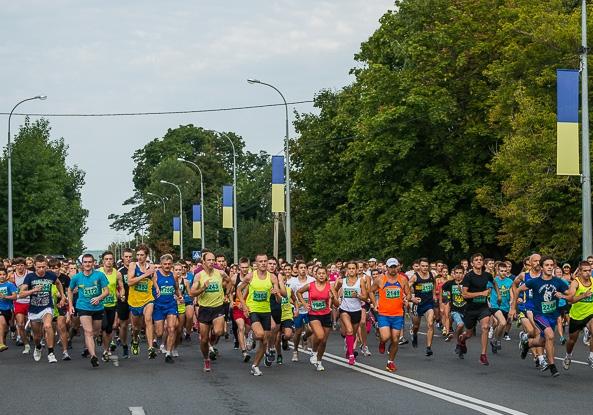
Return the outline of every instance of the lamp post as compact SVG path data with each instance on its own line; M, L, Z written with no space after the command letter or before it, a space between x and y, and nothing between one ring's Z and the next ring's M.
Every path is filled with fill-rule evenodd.
M246 81L250 84L260 84L272 88L280 95L284 102L285 108L285 156L286 164L285 168L286 172L286 192L285 196L286 202L286 257L287 262L292 263L291 231L291 218L290 195L290 165L289 142L289 129L288 106L285 98L278 88L272 85L256 79L249 79Z
M12 184L11 161L12 148L11 147L11 118L13 113L18 106L25 102L33 100L44 100L48 97L44 95L40 95L22 100L13 107L9 115L8 122L8 140L7 153L8 175L8 258L14 258L13 231L13 222L12 199Z
M224 133L221 133L221 136L227 139L231 145L233 153L233 255L233 263L238 265L238 233L237 210L237 192L236 169L236 152L234 144L228 135Z
M180 260L183 260L183 214L182 195L181 190L179 186L173 183L164 180L160 180L160 183L165 184L167 184L175 187L179 193L180 209Z
M204 196L203 175L201 170L199 166L195 163L180 157L177 160L191 165L195 167L198 171L200 175L200 192L201 214L201 248L203 252L205 245L205 215Z
M582 0L582 21L581 26L582 36L581 59L581 101L582 109L581 113L582 121L582 174L581 178L582 192L582 258L585 259L593 253L591 199L591 179L590 170L589 135L588 91L588 65L587 58L588 54L587 37L587 0Z
M151 195L151 196L159 198L162 203L163 207L163 213L165 213L165 200L168 199L164 197L157 194L151 192L147 192L147 195Z

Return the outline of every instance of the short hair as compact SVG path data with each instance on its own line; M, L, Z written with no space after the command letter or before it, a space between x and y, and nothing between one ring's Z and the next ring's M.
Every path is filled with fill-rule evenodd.
M45 256L43 255L36 255L34 259L34 262L37 263L42 263L47 262L47 260Z
M551 256L547 255L543 256L542 256L540 260L540 266L543 266L544 262L547 261L552 260L556 265L556 263L555 259Z
M26 264L26 262L25 258L21 257L18 257L13 260L13 265L21 265Z
M160 257L160 262L167 261L165 260L173 261L173 256L170 254L165 254Z
M224 254L222 253L216 253L215 255L215 259L221 258L226 259Z
M483 254L478 252L479 253L475 253L471 255L471 262L473 262L476 258L481 257L483 259L484 259L484 255Z
M485 257L484 262L496 261L492 258L486 258Z
M452 269L452 272L454 272L458 270L462 271L463 272L466 270L460 265L458 265L456 266Z
M1 268L0 266L0 273L5 273L5 274L7 273L7 269L2 266Z
M101 259L105 259L105 256L110 255L114 257L115 257L114 253L111 251L108 250L104 252L101 255Z
M51 268L56 266L60 266L61 265L61 261L57 259L53 258L48 261L48 266Z
M249 264L250 262L249 258L247 257L241 257L239 260L239 264L245 263Z
M150 251L149 247L145 244L139 244L136 248L136 252L142 251L147 255L148 255Z
M94 261L95 261L95 257L91 254L89 253L87 253L83 255L81 259L84 260L86 258L90 258Z
M255 256L256 261L258 257L266 256L265 257L267 258L267 254L265 253L257 253Z
M418 259L418 264L422 263L420 262L425 262L430 264L430 260L429 262L428 258L424 257Z
M130 248L124 248L122 252L123 253L132 253L133 255L134 251Z
M580 268L584 266L591 266L591 265L588 261L584 260L580 262L579 263L579 268Z
M297 260L299 261L296 261L294 265L298 268L299 267L301 266L299 265L304 265L306 266L305 262L301 260Z

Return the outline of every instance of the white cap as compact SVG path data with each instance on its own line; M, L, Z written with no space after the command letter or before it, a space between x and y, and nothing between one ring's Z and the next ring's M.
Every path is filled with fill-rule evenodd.
M371 258L367 261L370 262L377 262L377 259L375 258Z
M396 267L400 265L398 260L395 258L389 258L386 262L387 267L389 267L396 266Z

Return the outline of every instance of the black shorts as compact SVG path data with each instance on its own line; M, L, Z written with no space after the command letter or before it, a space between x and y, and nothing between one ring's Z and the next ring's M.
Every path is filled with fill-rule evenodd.
M293 331L295 330L294 325L294 320L290 319L289 320L285 320L280 323L281 330L283 330L287 328L291 329Z
M219 306L215 307L200 306L198 312L198 316L197 318L200 323L204 324L211 325L214 320L221 317L224 317L225 313L224 304Z
M319 321L323 327L327 328L331 328L332 326L332 322L331 313L326 313L328 314L318 315L313 315L309 314L309 319L310 323L314 321Z
M89 316L92 317L93 322L94 321L99 321L103 319L104 312L103 310L97 311L91 311L87 310L77 309L77 313L79 317Z
M566 304L562 306L557 308L557 309L563 316L569 313L570 309L572 305L567 303L568 304Z
M280 325L281 323L281 318L282 312L281 308L275 308L271 310L271 315L275 323L275 324Z
M10 321L13 315L12 310L0 310L0 316L3 316L6 320L7 325Z
M105 307L104 311L104 315L102 321L102 331L103 331L108 334L111 334L113 330L113 325L115 320L116 314L116 307Z
M255 323L259 322L264 330L265 331L270 331L271 329L271 313L262 313L252 312L249 314L249 318L251 321L252 328Z
M61 317L66 317L68 310L67 308L58 308L58 316Z
M485 318L490 317L491 313L489 307L482 307L482 308L471 310L466 309L463 319L464 325L466 329L471 330L475 328L478 322Z
M130 311L129 305L126 300L126 302L125 302L118 300L117 302L116 309L118 317L120 320L125 321L129 319Z
M224 309L224 313L225 321L230 321L232 320L230 310L230 302L229 304L228 302L223 304Z
M496 312L500 311L503 315L506 320L508 320L508 311L501 310L499 309L492 308L491 307L490 312L493 317L496 313Z
M355 311L347 311L340 308L339 311L340 314L345 313L349 315L352 324L359 324L361 320L362 312L361 310Z
M575 320L571 318L569 322L569 333L571 334L583 330L589 322L593 317L593 315L589 315L589 316L582 320Z

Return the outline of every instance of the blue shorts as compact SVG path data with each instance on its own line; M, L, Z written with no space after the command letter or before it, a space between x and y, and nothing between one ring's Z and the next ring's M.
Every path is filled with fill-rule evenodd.
M304 327L304 325L309 323L309 317L308 313L302 313L304 314L299 313L294 319L294 325L295 329L300 329Z
M546 328L551 328L554 332L557 324L557 316L553 315L549 316L543 315L534 315L534 321L535 323L541 331L540 334L541 337L544 337L544 332Z
M377 320L379 328L389 327L393 330L402 330L404 326L404 316L387 316L379 314Z
M165 320L168 315L173 315L178 316L178 310L177 303L174 303L170 305L163 305L155 304L153 314L153 320L158 321Z
M424 314L430 310L432 310L436 307L433 301L427 301L429 302L419 304L414 307L414 315L420 317L424 316Z
M145 307L150 304L153 304L153 300L142 306L138 307L134 307L130 306L129 308L132 315L136 317L138 317L143 316Z
M462 326L464 325L463 318L463 314L457 311L452 311L451 313L451 317L456 327Z

